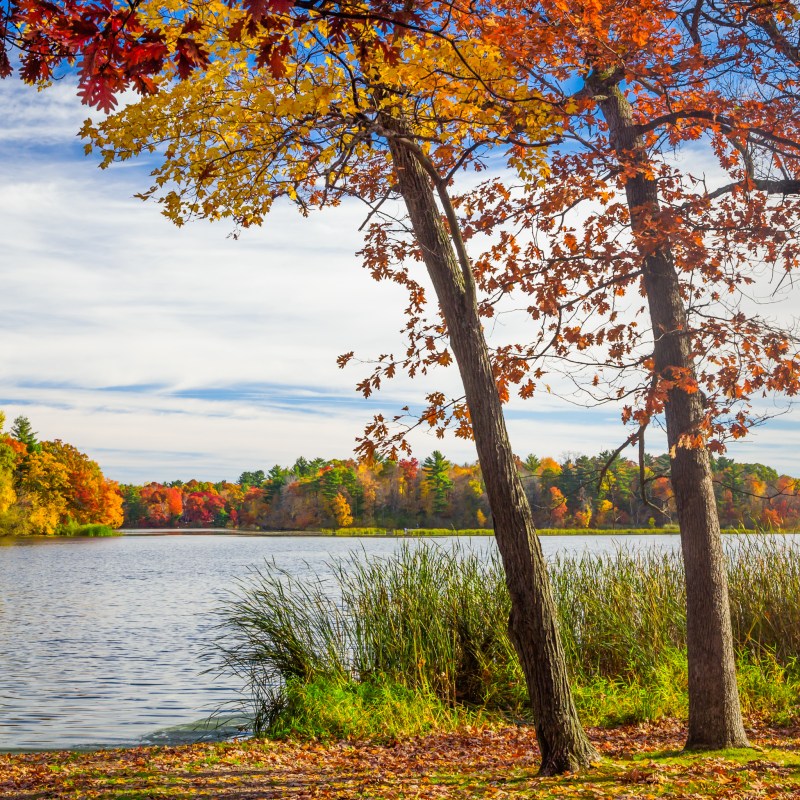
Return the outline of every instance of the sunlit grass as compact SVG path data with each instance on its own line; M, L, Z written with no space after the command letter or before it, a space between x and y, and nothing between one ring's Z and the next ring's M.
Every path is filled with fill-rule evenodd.
M225 609L219 639L224 671L239 674L247 685L247 699L257 732L273 734L381 736L380 718L404 719L397 732L382 731L389 736L453 727L468 718L527 718L525 686L517 658L506 631L510 604L499 559L493 550L481 553L429 543L416 547L404 546L388 557L372 558L363 553L333 562L330 584L299 578L271 564L254 573ZM587 724L609 725L685 715L687 703L683 574L679 553L656 550L635 551L624 549L602 555L560 555L550 565L566 655L580 714ZM745 711L780 723L797 718L800 695L800 583L797 546L787 539L743 538L729 567L731 604L742 702ZM338 698L326 706L320 697Z

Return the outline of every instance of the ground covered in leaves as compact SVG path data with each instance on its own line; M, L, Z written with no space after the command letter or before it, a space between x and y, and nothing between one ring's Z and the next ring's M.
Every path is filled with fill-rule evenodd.
M218 798L225 800L252 798L481 798L667 798L735 798L741 800L800 798L800 728L778 729L758 726L749 730L754 749L688 755L680 752L685 733L681 722L667 722L590 731L590 736L605 760L589 773L555 778L536 777L537 752L531 727L510 727L437 734L390 743L299 743L250 740L220 744L200 744L180 747L0 755L0 798L112 798L116 800L144 800L148 798Z

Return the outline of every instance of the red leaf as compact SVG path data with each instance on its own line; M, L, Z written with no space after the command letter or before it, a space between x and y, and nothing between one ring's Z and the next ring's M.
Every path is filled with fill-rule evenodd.
M190 75L193 69L200 67L206 67L209 63L209 57L207 52L194 39L185 37L179 37L176 42L176 49L175 60L179 76L183 81Z
M201 30L203 26L200 19L196 17L189 17L186 21L182 29L182 34L189 34L197 32Z
M266 16L269 6L269 0L243 0L243 8L254 20L259 21Z
M78 94L84 104L97 108L107 113L114 109L117 103L114 91L107 80L103 76L92 75L80 83L78 90Z
M244 17L234 23L229 27L227 32L229 40L233 42L240 42L242 37L243 30L246 20Z

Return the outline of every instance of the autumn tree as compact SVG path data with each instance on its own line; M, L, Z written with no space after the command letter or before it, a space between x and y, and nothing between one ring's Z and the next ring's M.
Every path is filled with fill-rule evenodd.
M612 373L610 397L637 397L624 413L637 426L629 441L643 444L646 427L657 412L665 415L670 450L672 485L681 531L686 572L690 678L690 747L738 746L746 742L738 703L722 549L708 451L721 446L722 435L742 436L752 420L747 402L761 390L796 392L800 367L791 335L765 320L744 314L737 303L764 261L780 273L797 266L796 203L786 197L798 192L797 53L793 43L798 9L792 4L699 3L689 5L666 2L633 2L606 8L582 1L522 9L515 3L497 2L473 24L515 63L520 81L560 111L565 143L549 158L550 180L542 186L522 175L518 197L495 180L461 202L471 215L471 229L485 233L500 219L531 232L527 243L507 232L479 265L481 285L502 296L519 289L537 300L528 308L534 322L549 314L553 321L533 345L508 349L507 364L516 366L524 397L536 389L528 368L546 351L567 361L572 377L585 365L594 388L602 385L602 373ZM714 185L676 164L670 153L706 143L725 177ZM642 290L650 325L643 329L619 305L628 288ZM625 367L642 367L650 374L640 387L624 384ZM571 212L582 203L593 204L579 226ZM519 135L520 143L535 147L538 132Z
M23 512L22 525L19 532L50 535L55 533L59 525L67 520L68 504L69 476L67 467L53 455L45 451L33 451L28 457L25 470L17 484L17 504Z
M16 493L14 489L14 468L16 460L15 452L10 443L10 437L6 437L3 432L5 421L5 414L0 410L0 530L4 530L3 519L7 511L16 502Z
M350 506L344 495L340 491L330 500L331 512L333 516L337 527L342 528L349 527L353 522L353 518Z
M72 446L60 441L39 441L29 420L22 416L16 418L9 433L3 433L4 414L0 413L0 530L14 535L62 533L74 524L102 524L117 528L123 521L122 500L116 483L105 478L97 464Z
M238 518L240 527L246 529L257 529L260 527L266 527L264 521L269 510L269 506L264 490L256 487L250 487L245 494L237 510Z
M104 477L98 464L72 445L58 440L42 443L42 451L53 456L66 470L65 505L60 522L72 521L79 524L101 524L116 528L120 527L123 521L122 500L116 483L108 480Z
M793 169L793 98L782 62L797 67L797 50L790 35L798 12L792 4L746 7L732 3L708 10L701 2L689 9L662 3L632 3L613 13L580 3L533 10L497 2L479 19L448 4L417 4L411 23L418 30L427 10L439 44L444 20L460 26L459 63L491 98L465 108L490 109L503 133L497 137L520 148L514 159L527 188L536 173L519 154L541 143L541 122L518 114L521 98L512 85L527 87L527 99L555 109L578 144L592 143L583 154L564 149L549 165L557 190L542 203L527 203L522 212L492 209L495 218L535 220L543 230L557 233L551 259L534 247L535 260L548 268L541 286L532 285L536 270L518 269L519 258L485 260L477 267L481 285L507 292L512 285L528 286L538 299L532 317L551 314L559 318L549 348L562 357L569 347L608 346L613 369L634 351L635 330L619 322L613 298L640 280L647 295L655 342L648 357L629 360L650 370L653 377L629 414L639 427L631 439L641 443L651 416L664 408L677 482L674 495L682 525L687 563L692 691L690 745L744 741L736 707L717 521L711 508L706 440L724 427L717 417L761 388L791 388L795 369L784 333L738 315L710 316L706 324L691 327L687 298L701 298L695 285L681 286L680 272L699 255L709 281L734 291L740 284L737 260L715 260L708 252L741 253L752 230L785 230L785 212L766 203L747 204L751 192L781 194L798 188ZM402 195L441 302L446 285L437 283L427 242L433 242L432 212L441 201L456 261L469 272L461 233L447 189L452 170L440 171L436 151L416 109L385 110L398 96L397 73L386 83L370 68L353 73L368 78L368 99L379 115L349 117L353 146L338 149L353 157L366 137L383 136L388 143ZM732 182L710 191L686 192L687 183L659 159L659 147L698 139L706 132ZM739 103L740 93L719 91L730 64L745 65L754 85L766 74L781 74L770 86L770 103ZM502 396L537 356L537 347L496 353L492 368ZM283 76L290 45L285 19L279 33L257 39L253 48L258 63ZM214 216L203 182L214 180L206 165L197 173L189 195L165 194L168 207ZM579 197L605 204L605 212L593 218L582 243L562 221ZM612 315L609 327L592 333L564 320L578 307ZM394 52L373 26L359 29L358 58L373 44L388 59ZM695 363L707 342L732 344L734 355L711 357L711 368L698 373ZM512 82L486 75L499 62L484 49L494 43L514 66ZM484 48L480 68L462 57L479 30ZM619 225L629 228L634 245L620 258L614 244L627 241L612 234ZM429 204L406 164L422 169L434 202ZM297 160L289 158L287 195L298 194ZM574 301L565 300L565 280L589 281ZM173 174L161 172L152 193L194 165L184 161ZM748 414L736 410L729 431L740 436L747 427ZM442 303L447 330L460 367L464 370L446 304ZM422 363L446 362L448 354L433 347ZM241 219L241 224L259 223L268 203ZM710 599L696 588L711 586L710 618L696 613ZM461 76L439 48L441 72ZM717 223L705 223L710 204L719 199ZM337 39L349 14L336 5ZM434 397L428 418L439 420L443 403ZM245 25L235 21L228 30L239 43ZM475 150L468 146L455 160L467 164ZM627 195L624 215L614 193L621 189ZM792 247L781 247L783 263L793 262ZM584 85L577 93L561 89L577 79ZM324 178L342 178L343 161ZM498 283L491 262L500 263L505 274ZM494 183L501 207L509 195ZM470 426L465 414L455 413L464 430ZM536 387L528 380L522 393L529 396ZM738 336L746 337L749 348L737 348ZM405 272L391 275L410 286ZM700 383L712 390L699 397ZM301 198L312 206L319 198ZM721 295L710 289L713 303ZM601 276L613 266L611 278Z
M225 499L215 492L207 490L192 491L186 495L183 506L182 520L190 527L211 527L215 526L222 527L226 524L230 515L227 511Z
M310 11L291 30L268 46L247 28L247 19L224 7L199 8L198 25L205 25L210 64L201 77L188 79L83 131L103 154L103 164L161 147L165 157L155 169L153 186L142 196L159 198L167 215L177 222L196 216L233 219L243 227L260 223L277 197L289 197L306 210L354 194L378 207L384 198L395 194L406 208L418 259L426 266L443 317L433 328L419 325L426 293L412 276L407 260L379 245L383 227L373 227L366 257L374 276L400 282L409 291L409 352L405 367L411 373L455 360L463 380L468 411L459 411L460 433L475 437L512 600L510 631L521 658L532 702L545 774L585 766L596 756L581 729L571 697L544 560L501 414L508 381L495 370L483 333L474 276L448 188L454 172L475 161L477 151L491 140L509 138L522 115L527 125L540 125L545 137L552 122L548 109L529 97L520 96L518 111L500 124L478 104L461 102L474 92L476 70L505 93L515 94L517 82L505 79L496 50L477 47L466 59L434 36L417 39L406 34L386 39L379 26L363 19L357 37L330 36L331 22ZM542 162L534 150L513 155L533 174ZM424 417L435 426L440 415L435 397ZM377 373L361 384L367 395L381 383ZM379 436L386 426L378 418L368 432ZM369 440L362 447L370 455Z
M153 482L142 487L138 493L136 508L141 515L142 524L147 527L160 528L175 526L183 515L184 507L183 493L180 487L169 487Z

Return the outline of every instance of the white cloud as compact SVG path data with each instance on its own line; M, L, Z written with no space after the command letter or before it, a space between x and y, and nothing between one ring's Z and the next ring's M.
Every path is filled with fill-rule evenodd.
M368 364L338 370L334 357L353 348L362 357L405 350L400 331L405 297L395 284L376 284L359 265L361 206L352 203L303 219L290 207L278 207L261 230L247 231L235 242L224 224L195 223L178 230L160 215L156 206L131 198L147 184L146 169L134 164L101 172L84 156L74 135L87 113L64 83L39 94L6 80L0 83L0 100L6 113L0 131L0 217L5 235L0 276L0 406L8 415L27 414L42 437L68 440L98 460L108 475L120 480L235 479L242 470L291 463L298 456L346 457L372 413L394 414L405 404L420 404L433 387L460 395L455 369L440 371L423 382L400 377L368 401L358 398L353 385L370 371ZM509 422L513 445L519 454L593 453L619 444L625 436L613 407L583 412L544 394L529 403L513 402ZM800 474L800 457L788 448L773 449L775 441L787 442L785 433L752 440L748 456ZM452 439L442 442L421 432L412 439L421 457L438 446L454 460L474 460L472 444ZM494 333L503 340L515 336L514 321L503 319ZM654 437L652 450L663 445Z
M11 143L22 145L62 142L74 138L83 120L90 116L86 108L76 101L74 84L67 80L57 81L47 88L40 91L13 80L4 80L0 90L4 112L4 119L0 131L0 141L5 148Z

